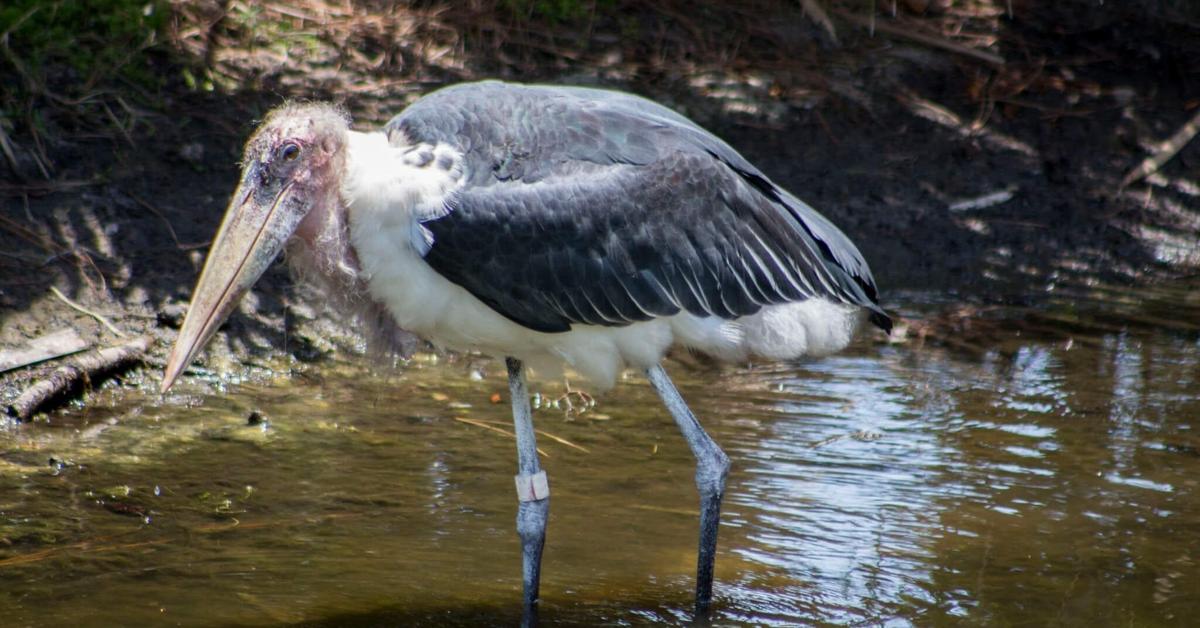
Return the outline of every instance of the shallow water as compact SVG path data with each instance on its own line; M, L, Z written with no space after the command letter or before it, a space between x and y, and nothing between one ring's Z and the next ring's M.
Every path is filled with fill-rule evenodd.
M798 364L704 372L669 364L685 397L733 461L720 537L714 617L718 624L1015 625L1187 625L1200 613L1200 330L1195 290L1184 289L1164 297L1114 297L1098 304L1061 303L1038 309L990 310L976 317L980 324L933 341L891 345L865 340L841 356ZM479 625L516 623L520 598L520 554L513 526L515 452L508 436L464 419L503 429L510 420L502 364L423 364L382 378L357 367L327 365L267 384L233 386L222 395L191 381L163 400L133 393L0 434L0 612L4 626L227 625ZM538 428L587 451L539 436L554 493L544 567L542 621L549 625L686 623L690 616L697 522L691 456L644 380L630 376L588 413L570 420L553 407L536 411ZM554 397L562 386L534 384ZM247 425L256 410L268 423Z

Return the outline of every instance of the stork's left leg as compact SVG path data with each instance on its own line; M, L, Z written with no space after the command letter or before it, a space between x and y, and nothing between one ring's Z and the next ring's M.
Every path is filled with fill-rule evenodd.
M649 381L664 403L682 432L697 462L695 480L700 498L700 527L696 590L695 611L698 616L707 616L711 602L715 555L721 505L727 473L730 465L728 457L706 433L690 410L661 365L655 365L646 370Z
M523 559L524 625L536 624L539 592L540 566L548 517L549 491L546 474L540 469L527 387L522 362L509 356L506 360L508 374L518 455L518 474L515 478L519 502L517 521L517 529L522 545Z

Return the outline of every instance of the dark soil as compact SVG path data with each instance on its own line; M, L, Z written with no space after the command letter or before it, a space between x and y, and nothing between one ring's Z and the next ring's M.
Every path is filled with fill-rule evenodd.
M289 29L247 23L213 2L174 3L168 41L144 52L161 76L161 88L150 97L131 85L117 126L90 123L66 104L31 95L32 104L46 107L33 126L18 111L3 124L11 150L0 172L0 350L70 325L101 346L118 340L92 317L77 312L47 291L53 285L132 335L149 334L160 339L148 362L161 363L236 178L241 144L267 109L287 98L329 98L345 102L362 127L381 122L426 90L449 83L480 78L604 85L640 93L675 107L724 138L776 180L831 218L858 243L878 277L885 307L903 309L906 289L945 292L955 301L1010 304L1195 275L1200 264L1200 142L1183 147L1159 172L1122 190L1121 178L1192 116L1200 100L1200 16L1186 13L1187 3L1012 2L1011 18L1005 2L906 2L875 17L879 24L930 35L964 49L956 52L837 20L837 43L792 3L761 0L729 6L686 2L600 2L578 15L513 15L510 3L473 2L467 10L368 2L352 10L312 1L277 19ZM264 280L207 355L226 366L271 361L283 347L292 358L317 359L333 350L323 312L304 307L288 291L287 273L276 269ZM42 371L33 366L1 375L0 402L6 402ZM999 193L1012 195L1005 203L953 209L954 204ZM859 3L829 3L831 15L867 16ZM4 86L22 82L12 65L0 61ZM1003 66L965 53L978 50L1003 57ZM120 83L95 98L122 94Z

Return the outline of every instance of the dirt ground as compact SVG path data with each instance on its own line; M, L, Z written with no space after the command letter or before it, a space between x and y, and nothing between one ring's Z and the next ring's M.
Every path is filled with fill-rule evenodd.
M636 92L677 108L731 143L779 183L827 215L857 242L875 271L886 307L903 311L911 290L946 294L948 303L1016 303L1195 276L1200 265L1200 141L1184 145L1155 173L1123 186L1122 179L1194 116L1200 103L1200 17L1185 3L1009 2L945 0L880 3L873 17L862 3L822 3L837 38L793 3L759 0L731 5L679 2L555 3L587 9L581 14L542 16L537 2L446 5L308 1L289 9L268 5L249 18L239 2L172 2L164 41L143 52L161 75L161 89L149 96L119 85L78 103L41 97L37 126L11 111L1 128L4 152L0 175L0 352L64 327L74 327L94 347L123 341L91 315L73 309L50 288L105 317L128 338L148 335L156 341L146 362L160 367L236 178L241 145L266 110L288 98L328 98L346 103L361 128L380 123L427 90L454 82L484 78L610 86ZM285 270L273 270L209 349L209 365L218 369L285 359L315 360L354 343L292 293ZM0 407L56 364L0 373ZM9 53L0 73L8 87L27 78ZM107 106L112 125L94 124L97 103Z

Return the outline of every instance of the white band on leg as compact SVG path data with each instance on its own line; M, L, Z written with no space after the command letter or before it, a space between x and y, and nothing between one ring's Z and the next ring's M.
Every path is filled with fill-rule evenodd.
M520 502L525 502L536 501L548 498L550 494L547 475L543 470L531 475L520 475L514 476L518 498Z

